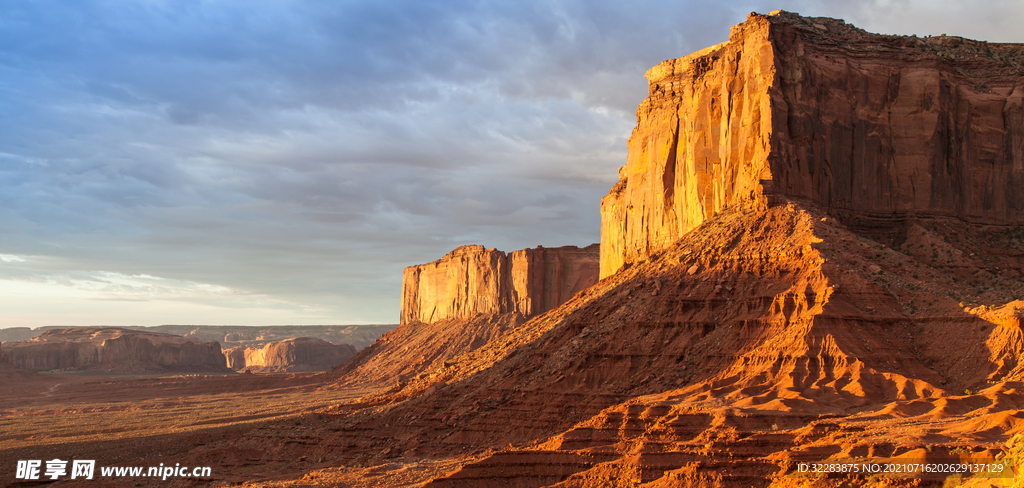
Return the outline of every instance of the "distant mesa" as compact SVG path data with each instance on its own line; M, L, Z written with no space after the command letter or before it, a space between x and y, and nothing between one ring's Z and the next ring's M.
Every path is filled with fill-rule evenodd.
M39 371L74 370L133 373L162 372L229 372L224 363L224 358L218 343L185 338L173 335L129 330L120 328L69 328L65 329L51 329L30 340L3 342L3 348L11 364L22 369Z
M239 346L223 350L228 368L236 371L261 372L307 372L326 371L344 362L357 353L356 349L348 344L333 344L318 338L301 337L268 343L260 347L251 347Z
M18 348L14 356L16 363L0 363L0 369L7 368L22 371L19 367L37 371L70 370L132 372L197 372L208 364L216 364L208 371L219 372L239 371L262 372L310 372L325 371L343 362L398 325L370 324L363 325L216 326L166 325L147 327L66 327L50 326L35 328L19 327L0 330L0 343L5 348ZM142 345L127 351L105 349L104 341L114 338L124 341L145 338L157 349L169 347L182 349L183 360L169 359L166 351L152 353L153 347ZM196 344L225 345L220 351L220 358L199 357L193 349ZM130 332L128 339L120 337ZM167 337L177 338L168 342Z
M517 313L525 317L537 315L557 307L582 290L596 283L599 275L600 245L594 244L583 248L571 246L525 249L508 253L478 245L469 245L458 247L440 259L426 264L408 267L404 270L401 318L401 324L416 322L431 323L449 319L467 319L477 315L495 315L509 313Z
M398 324L369 324L367 325L292 325L270 326L220 326L198 325L164 325L137 329L172 334L209 341L218 341L225 349L238 346L259 348L268 343L301 337L317 338L335 344L350 344L358 350L370 345L386 332L394 329Z
M0 372L4 372L15 371L19 369L12 364L11 364L10 360L6 353L3 349L3 344L4 343L0 342Z
M407 267L404 271L401 317L401 325L342 365L332 370L330 377L358 383L388 381L404 385L409 376L436 368L443 368L461 355L469 353L503 337L530 318L555 309L598 282L600 252L598 243L586 247L568 246L553 248L536 247L507 253L479 245L460 246L432 263ZM416 383L421 388L429 388L429 380Z
M34 380L41 376L37 373L27 371L17 367L11 363L9 357L3 349L4 344L0 341L0 396L7 395L12 396L22 393L19 391L21 382ZM4 386L15 389L13 391L4 391Z

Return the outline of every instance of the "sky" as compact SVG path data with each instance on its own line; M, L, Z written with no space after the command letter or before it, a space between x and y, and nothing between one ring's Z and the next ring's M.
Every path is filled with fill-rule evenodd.
M807 15L836 17L870 31L890 34L955 35L998 42L1024 42L1024 2L891 1L494 1L66 0L0 0L0 326L214 324L248 325L398 323L402 268L435 260L461 244L479 244L508 251L537 246L587 245L600 240L599 200L616 181L638 105L648 93L644 72L655 64L727 40L730 26L743 21L748 13L783 9Z

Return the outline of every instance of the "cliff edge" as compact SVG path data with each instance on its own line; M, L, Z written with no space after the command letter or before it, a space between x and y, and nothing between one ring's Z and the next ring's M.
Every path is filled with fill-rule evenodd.
M1024 44L998 44L945 36L924 38L869 33L833 18L808 18L779 10L768 15L750 14L745 22L732 28L729 41L653 67L646 73L650 94L637 109L637 125L628 141L628 158L617 183L602 201L601 278L661 251L725 207L762 207L772 204L774 196L811 200L856 229L871 232L903 227L908 218L953 217L967 222L997 225L1024 225L1024 195L1016 191L1024 179Z
M518 313L526 317L537 315L560 305L580 291L596 283L598 279L600 254L598 243L586 247L566 246L555 248L536 247L507 253L477 245L460 246L438 260L426 264L408 267L404 270L401 319L401 324L416 322L432 323L449 319L466 319L479 314L492 315Z
M600 252L598 243L582 248L571 246L525 249L508 253L478 245L461 246L434 262L404 268L401 325L330 372L330 377L345 385L360 383L391 383L394 394L411 395L432 386L431 378L417 374L436 368L444 368L455 360L507 335L532 317L556 308L598 282ZM415 377L423 381L410 382Z

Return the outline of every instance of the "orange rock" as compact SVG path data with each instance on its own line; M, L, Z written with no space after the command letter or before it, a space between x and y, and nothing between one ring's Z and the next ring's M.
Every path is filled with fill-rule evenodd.
M573 246L526 249L507 253L477 245L461 246L437 261L422 265L408 267L404 270L401 323L422 322L431 323L454 318L469 318L479 314L494 315L506 313L519 313L525 316L537 315L560 305L577 293L598 281L599 246L594 244L583 249Z
M252 371L273 372L297 372L326 371L355 355L356 351L353 346L346 344L335 344L316 338L301 337L268 343L261 347L236 347L224 351L228 367L235 370L247 369Z
M238 346L234 347L228 348L222 351L225 357L227 366L230 369L238 371L245 369L246 361L246 351L248 348L244 346Z
M620 180L602 201L601 277L609 276L626 264L646 259L726 207L765 206L773 195L810 199L853 226L884 229L907 217L946 216L993 224L1024 224L1024 198L1009 190L1024 182L1024 45L987 43L951 37L923 38L871 34L835 19L807 18L781 11L768 15L751 14L745 22L732 28L729 41L678 59L665 61L647 72L651 93L637 110L638 124L629 140L627 165L620 169Z

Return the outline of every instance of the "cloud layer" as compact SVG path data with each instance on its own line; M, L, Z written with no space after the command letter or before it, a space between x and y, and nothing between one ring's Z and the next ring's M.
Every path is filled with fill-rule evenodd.
M598 200L615 181L637 105L647 93L643 73L653 64L726 40L729 28L751 12L779 8L766 2L723 4L648 1L452 2L176 1L43 0L0 4L0 250L1 326L106 323L152 325L163 323L345 323L397 321L402 267L436 259L459 244L478 243L508 251L536 245L585 245L599 240ZM806 14L837 16L871 31L963 35L1001 41L1020 40L1021 7L1009 2L966 10L957 3L875 2L791 2L780 7Z

